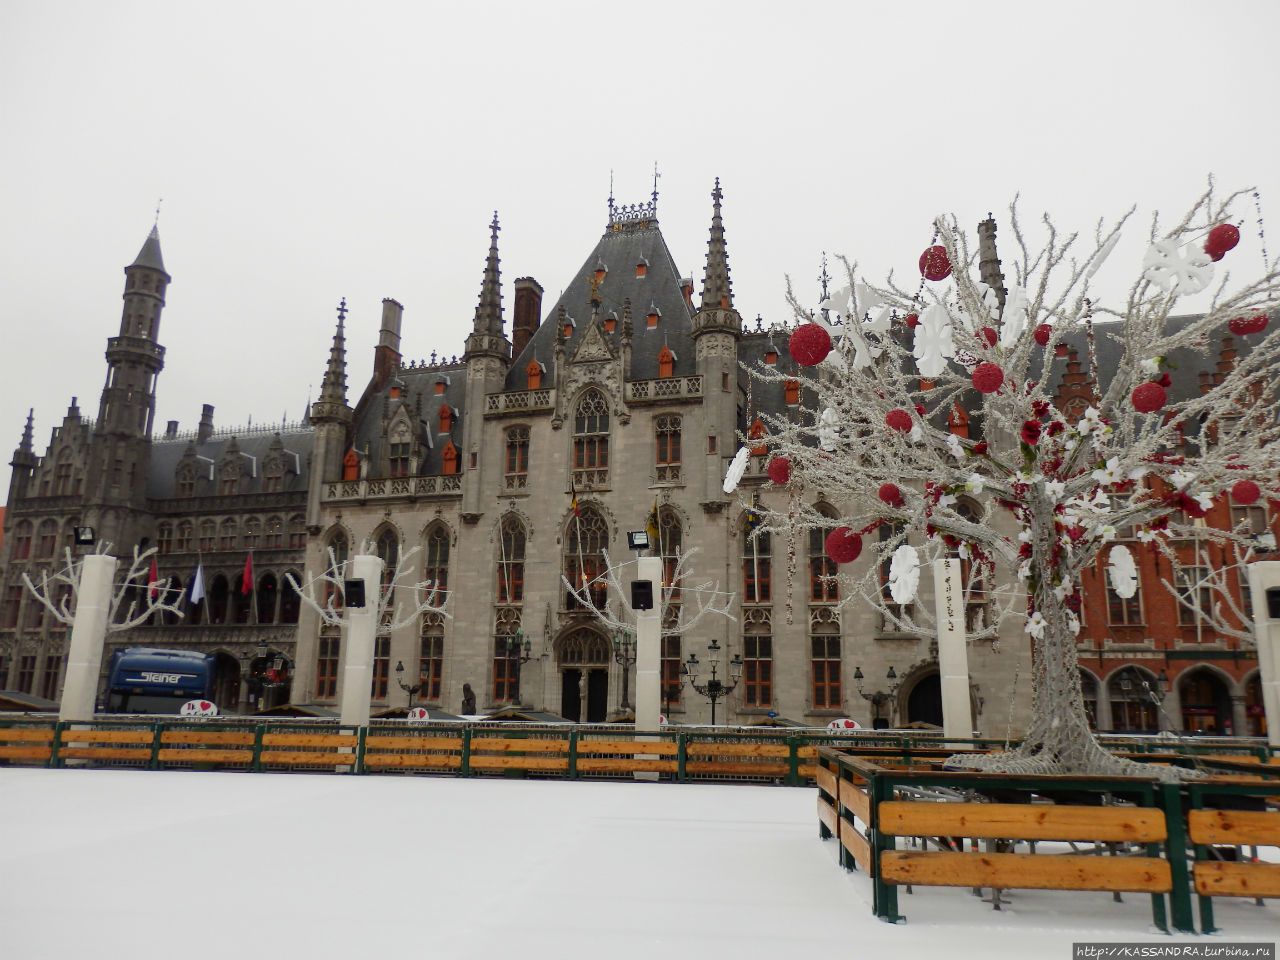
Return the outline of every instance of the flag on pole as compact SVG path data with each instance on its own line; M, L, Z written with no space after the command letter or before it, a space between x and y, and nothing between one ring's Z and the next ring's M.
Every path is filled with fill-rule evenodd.
M242 595L252 593L253 587L252 552L248 552L242 577L241 590Z
M651 545L658 545L660 535L657 497L655 496L652 509L646 520L646 531L650 537Z
M192 577L190 587L189 602L192 604L198 604L204 599L205 595L202 564L198 564L197 568Z
M578 500L573 480L571 479L571 486L570 490L571 498L571 507L574 515L576 518L579 514Z
M147 591L148 598L153 601L158 597L160 588L158 574L157 563L154 554L151 559Z

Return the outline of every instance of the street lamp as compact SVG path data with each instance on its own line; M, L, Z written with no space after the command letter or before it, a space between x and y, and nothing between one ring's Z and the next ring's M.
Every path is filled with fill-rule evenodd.
M687 680L696 692L710 701L711 707L711 724L716 725L716 705L719 700L727 698L741 680L743 662L739 653L729 662L730 673L729 682L725 683L718 678L719 656L721 649L717 641L713 640L707 647L711 674L704 684L698 682L698 672L701 666L695 654L691 653L688 659L682 666L682 678Z
M398 660L394 671L397 685L408 694L407 710L413 709L413 699L423 688L427 686L427 679L420 677L418 684L406 684L403 680L405 669L403 662Z
M881 718L881 711L884 706L889 705L888 716L884 719L887 727L892 719L892 705L893 699L900 682L894 667L890 664L886 676L889 686L887 691L878 690L867 692L864 688L864 675L859 666L855 666L854 679L859 694L872 705L872 725L874 729Z
M625 630L613 638L614 657L616 662L622 666L622 678L621 709L625 710L630 709L629 696L629 667L636 662L635 639L629 631Z
M531 652L531 641L525 638L521 630L517 629L514 634L508 636L506 640L505 653L506 657L515 667L515 696L512 702L514 706L521 706L521 692L520 679L523 665L533 659Z
M241 674L251 695L256 691L259 709L266 708L266 692L271 689L285 686L290 682L289 677L292 665L290 659L281 652L271 653L265 639L260 639L256 645L256 657L250 661L249 651L242 651L240 655L241 665Z

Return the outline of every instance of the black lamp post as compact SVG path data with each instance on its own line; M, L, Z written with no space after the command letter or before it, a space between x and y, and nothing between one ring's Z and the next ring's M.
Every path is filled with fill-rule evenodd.
M513 634L507 637L505 651L507 659L514 664L515 672L515 696L512 702L515 706L521 706L521 680L522 666L534 658L531 653L531 642L525 637L520 629Z
M854 679L859 694L872 705L872 725L874 729L884 706L890 705L889 715L886 719L886 727L892 719L892 702L900 681L894 668L891 664L885 676L889 686L887 691L876 690L869 692L864 689L864 675L859 666L855 666Z
M426 679L420 677L418 684L406 684L403 679L405 668L402 661L397 661L395 669L395 676L398 686L408 694L407 710L413 709L413 699L427 684Z
M616 662L622 666L622 678L621 709L625 710L630 709L629 696L629 674L630 666L636 662L635 640L630 632L625 630L613 638L614 657Z
M260 709L265 708L265 697L267 690L287 685L292 664L288 657L280 652L271 653L265 639L260 639L256 645L257 656L250 662L248 651L240 654L242 682L248 683L251 695L256 694ZM256 670L249 669L256 665Z
M711 675L704 683L698 683L698 672L701 666L695 654L691 653L688 659L682 666L682 678L687 680L696 692L710 701L711 707L711 724L716 725L716 705L719 700L727 698L741 680L743 663L739 653L729 662L730 674L728 684L718 678L720 646L715 639L707 646Z

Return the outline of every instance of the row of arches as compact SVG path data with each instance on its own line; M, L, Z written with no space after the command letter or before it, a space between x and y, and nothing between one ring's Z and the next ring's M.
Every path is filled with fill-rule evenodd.
M156 544L159 553L198 551L202 553L226 550L276 549L281 548L302 549L306 543L306 519L299 513L286 518L279 515L241 518L228 517L218 520L211 518L200 520L163 521L158 525Z
M1213 735L1260 736L1266 734L1260 674L1255 670L1240 681L1211 665L1203 664L1185 670L1170 682L1140 665L1128 664L1113 671L1103 679L1082 666L1080 673L1085 712L1091 726L1101 732L1157 732L1164 729Z
M204 597L198 602L192 602L193 583L176 576L168 577L162 600L179 608L183 616L170 611L153 614L146 625L155 626L246 624L297 624L299 617L301 600L284 575L269 570L258 575L250 592L243 592L241 575L217 573L205 576ZM147 589L146 584L135 584L129 588L125 601L117 611L117 618L123 621L129 616L131 605L144 603ZM289 571L295 581L299 581L298 571Z

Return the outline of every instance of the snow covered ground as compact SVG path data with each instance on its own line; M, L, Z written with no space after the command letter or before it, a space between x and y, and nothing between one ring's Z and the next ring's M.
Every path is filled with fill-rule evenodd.
M906 924L886 925L871 916L869 880L837 868L835 843L817 840L814 790L774 787L399 777L19 769L0 769L0 956L13 959L211 957L296 958L427 956L466 960L508 955L535 960L573 958L778 958L883 954L890 957L1070 958L1072 941L1171 941L1151 928L1149 897L1129 894L1117 905L1109 894L1018 891L999 913L964 890L934 889L899 895ZM1220 934L1209 943L1277 940L1280 904L1217 900Z

